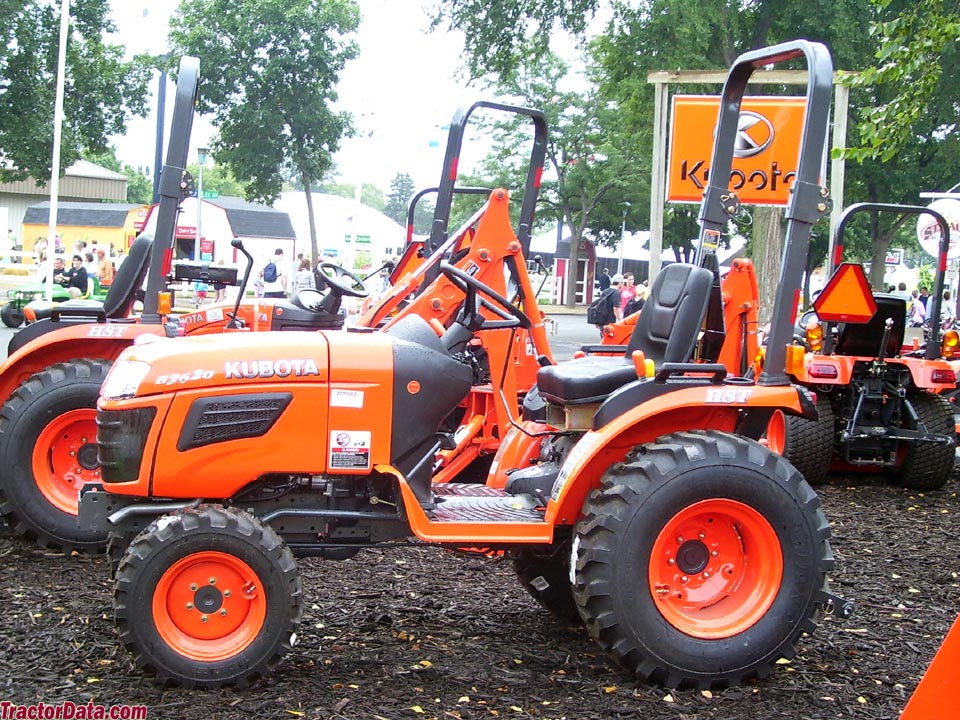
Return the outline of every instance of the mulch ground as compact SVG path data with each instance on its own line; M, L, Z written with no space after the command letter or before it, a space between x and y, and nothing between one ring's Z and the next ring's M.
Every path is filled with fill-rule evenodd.
M832 526L837 565L832 577L834 591L858 604L851 620L825 618L815 636L802 640L798 657L777 667L770 680L722 692L670 691L638 684L603 655L582 629L557 623L519 588L508 562L467 557L426 547L366 552L347 562L301 560L307 605L298 644L271 678L247 690L191 691L159 688L134 667L130 656L119 646L112 619L110 583L105 558L54 555L7 537L0 538L0 700L23 704L62 702L147 705L150 718L208 719L213 718L421 718L641 718L673 720L896 719L960 609L960 513L956 482L939 492L917 495L869 479L842 479L819 489Z

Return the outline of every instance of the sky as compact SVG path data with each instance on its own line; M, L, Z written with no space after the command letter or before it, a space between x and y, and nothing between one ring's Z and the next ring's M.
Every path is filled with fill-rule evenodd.
M342 182L372 182L387 193L391 179L400 171L411 174L417 187L436 185L439 180L447 125L459 105L487 98L484 92L469 88L455 77L463 44L460 34L441 31L428 33L429 17L423 8L430 0L358 0L363 16L357 38L361 55L348 64L341 76L339 108L353 113L362 137L346 139L336 158ZM165 52L168 19L179 5L178 0L111 0L112 18L119 31L112 40L126 45L129 52ZM131 118L126 135L111 139L121 162L134 167L153 168L156 125L155 100L157 81L150 86L154 96L148 118ZM197 160L196 148L208 145L215 129L200 115L194 121L190 154L191 163ZM173 85L167 91L167 113L172 112ZM200 75L214 71L200 62ZM165 141L169 133L169 118L165 126Z

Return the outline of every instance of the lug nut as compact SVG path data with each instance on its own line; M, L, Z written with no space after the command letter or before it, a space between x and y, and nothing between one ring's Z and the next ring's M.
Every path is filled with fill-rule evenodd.
M195 607L194 606L192 602L187 602L186 604L186 608L187 610L191 610Z
M685 583L688 582L688 576L684 575L682 576L681 577L681 581Z
M208 618L209 619L207 615L202 615L201 618L201 622L204 623L208 622Z
M208 581L210 585L215 585L217 581L216 577L211 576Z
M223 591L223 595L226 599L227 598L231 597L232 593L231 590L227 589Z
M677 538L677 542L678 544L682 544L684 542L684 538L682 536L678 536Z
M198 585L195 583L191 583L190 586L189 585L191 591L195 591L198 589Z
M698 537L700 538L698 539L703 539L705 538L705 534L702 532L700 532Z
M220 609L219 614L222 616L226 616L228 612L225 608L221 608L223 609Z
M718 557L719 554L717 550L713 550L711 553L711 556L714 557Z
M675 560L673 558L669 558L667 562L668 564L668 565L672 566L675 564Z

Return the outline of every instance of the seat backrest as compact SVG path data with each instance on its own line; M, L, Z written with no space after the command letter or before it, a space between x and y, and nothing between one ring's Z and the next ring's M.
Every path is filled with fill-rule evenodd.
M153 242L153 234L145 232L139 235L131 246L128 254L118 269L110 286L103 304L103 309L108 319L117 319L129 316L136 298L137 292L143 284L150 261L150 255Z
M876 312L866 324L852 323L844 323L839 329L834 352L841 355L864 357L878 357L881 347L881 341L887 320L892 318L893 322L883 357L897 357L901 352L904 341L906 324L906 300L902 297L890 294L874 293Z
M657 365L667 362L687 362L691 360L708 307L713 279L713 272L697 266L683 263L675 263L664 266L654 280L627 347L626 356L630 357L635 350L640 350Z

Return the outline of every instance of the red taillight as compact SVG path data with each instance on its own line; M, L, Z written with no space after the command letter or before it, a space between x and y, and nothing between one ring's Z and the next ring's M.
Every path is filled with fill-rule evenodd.
M956 373L951 369L934 369L931 374L931 382L939 384L956 384Z
M816 363L812 363L807 368L808 375L815 378L837 378L839 374L836 366L830 364Z

